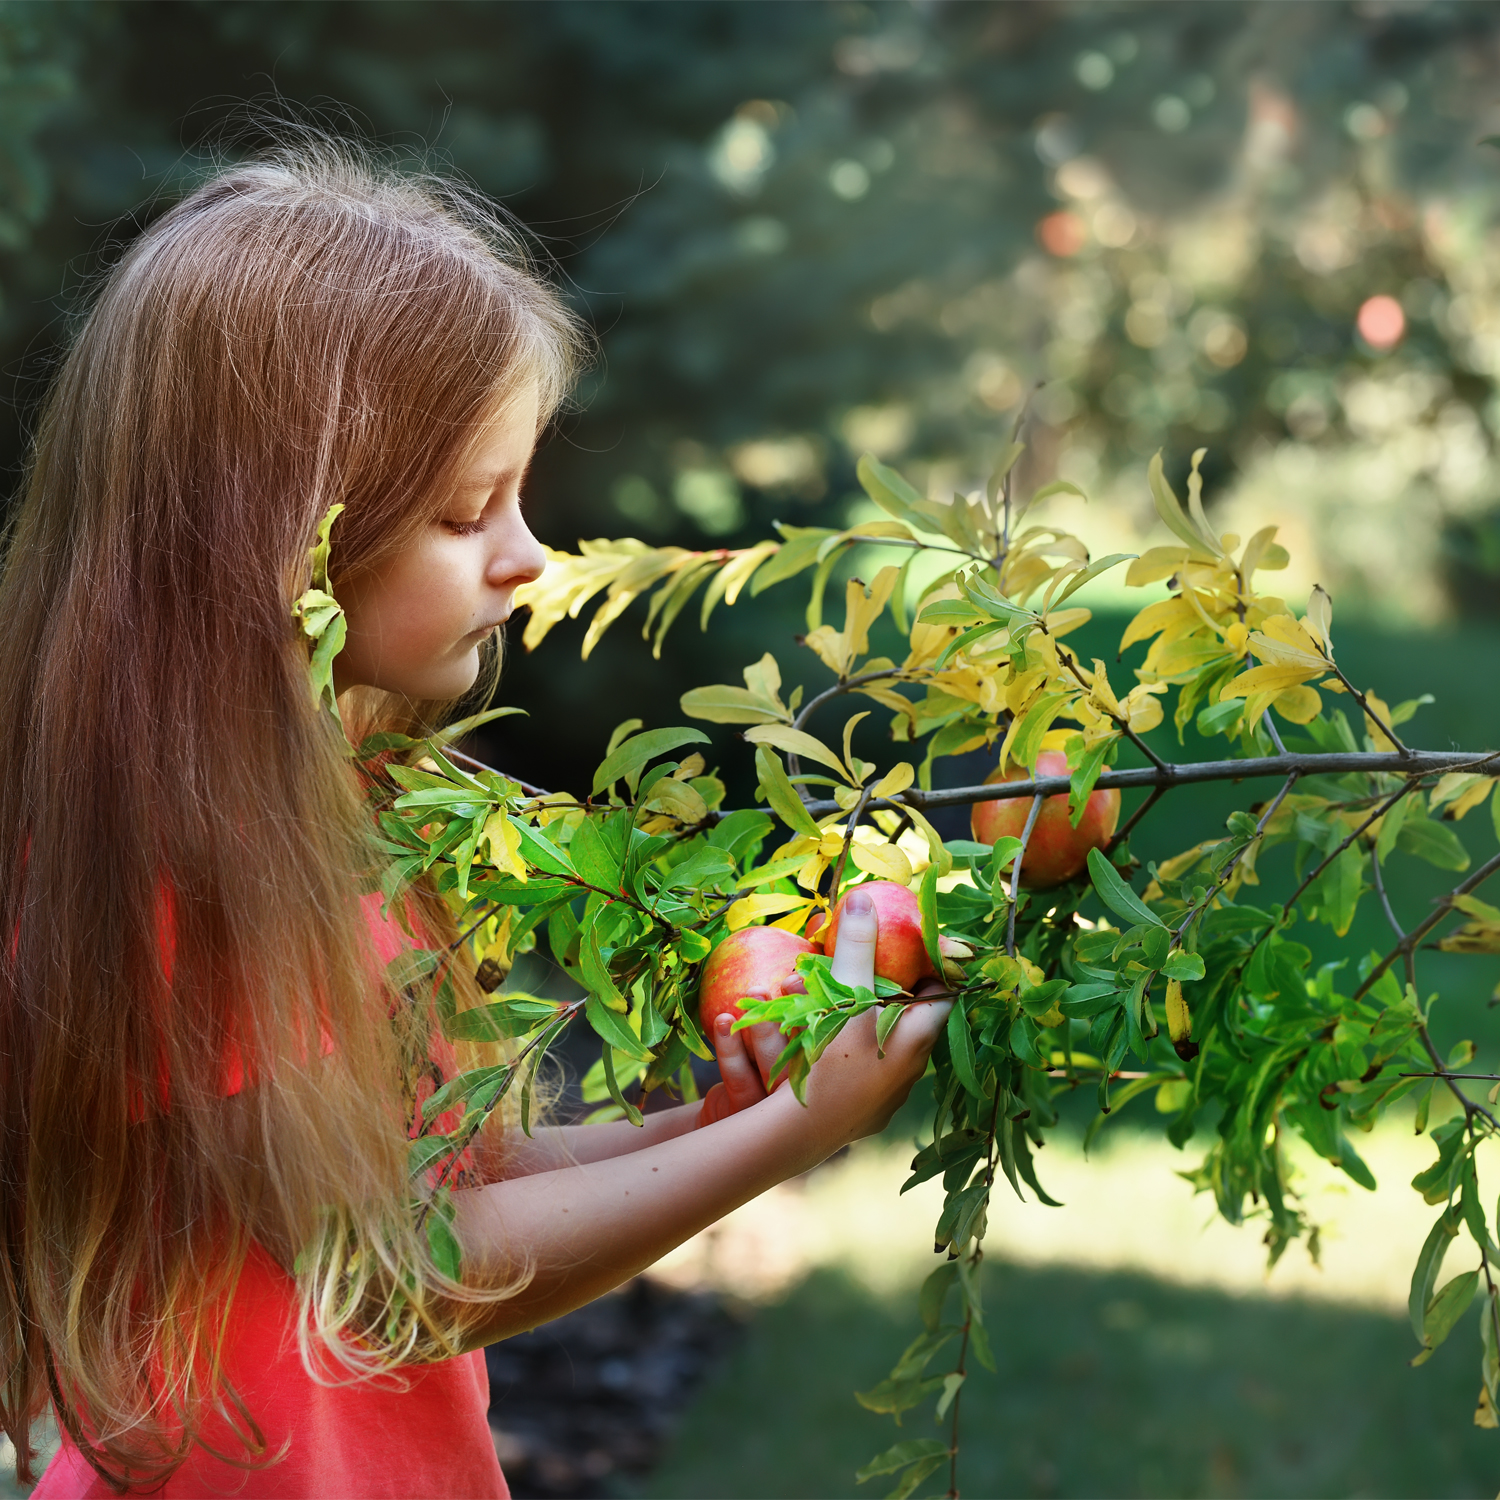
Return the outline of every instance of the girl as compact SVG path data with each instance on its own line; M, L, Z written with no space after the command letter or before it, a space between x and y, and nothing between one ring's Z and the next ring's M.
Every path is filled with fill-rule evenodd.
M488 1430L482 1346L561 1314L617 1285L726 1212L886 1123L924 1067L946 1007L911 1007L878 1057L868 1013L812 1069L806 1106L759 1083L778 1036L715 1036L723 1079L705 1100L646 1120L484 1140L456 1196L462 1282L434 1267L410 1207L404 1155L413 1100L381 968L406 939L361 887L372 861L357 774L309 692L307 655L288 611L307 583L307 551L320 517L341 500L332 571L349 629L334 679L349 736L430 725L498 668L497 629L544 559L520 514L520 488L534 444L567 390L581 337L557 297L529 271L496 213L449 183L384 172L350 151L307 140L217 175L154 223L106 277L47 403L0 581L0 935L0 1418L30 1479L29 1427L50 1401L64 1440L36 1495L506 1495ZM871 983L875 919L851 903L836 961L845 978ZM428 947L454 940L453 916L430 890L408 909Z

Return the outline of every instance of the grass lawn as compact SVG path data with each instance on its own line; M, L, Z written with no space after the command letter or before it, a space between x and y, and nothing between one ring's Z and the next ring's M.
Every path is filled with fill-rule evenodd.
M964 1395L960 1486L967 1496L1464 1496L1493 1494L1500 1479L1500 1436L1468 1424L1478 1384L1476 1342L1466 1324L1424 1369L1410 1370L1411 1331L1396 1315L1311 1302L1186 1288L1141 1275L990 1263L985 1296L1000 1370L972 1373ZM741 1345L687 1416L682 1440L644 1493L653 1497L825 1497L882 1494L888 1481L855 1486L855 1468L900 1436L885 1419L858 1408L849 1392L883 1375L893 1352L919 1329L910 1295L879 1296L850 1275L824 1268L752 1323ZM910 1414L906 1435L931 1435L930 1419ZM941 1493L940 1473L922 1488Z

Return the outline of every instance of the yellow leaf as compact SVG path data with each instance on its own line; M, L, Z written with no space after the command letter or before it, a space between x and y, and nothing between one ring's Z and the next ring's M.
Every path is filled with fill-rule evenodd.
M1131 690L1122 706L1130 729L1137 733L1143 733L1158 726L1162 722L1163 712L1158 696L1168 691L1166 684L1141 684Z
M1288 614L1278 614L1265 619L1261 630L1250 636L1250 649L1261 661L1270 665L1304 667L1306 675L1328 671L1328 665L1321 648L1300 622Z
M835 753L808 733L783 724L765 724L751 727L744 732L744 738L753 743L771 745L788 753L816 761L829 767L843 777L847 776L846 769Z
M689 784L669 777L658 781L643 806L643 810L664 813L686 824L697 824L707 817L708 809L700 793Z
M867 772L874 769L873 764L861 775L861 766L866 763L857 761L852 752L852 734L859 723L865 718L870 716L870 711L862 711L849 719L844 726L842 744L843 755L846 768L852 782L859 784Z
M1370 712L1364 715L1366 733L1371 744L1377 750L1395 750L1395 744L1376 723ZM1389 708L1384 701L1372 692L1367 692L1365 696L1368 707L1387 725L1392 721Z
M1303 623L1308 632L1313 636L1324 651L1331 655L1331 633L1332 599L1320 585L1314 585Z
M1325 669L1320 661L1312 671L1301 666L1283 665L1265 665L1251 668L1231 680L1221 691L1220 699L1246 698L1255 693L1281 693L1306 681L1310 676Z
M1183 997L1181 983L1176 980L1168 980L1165 1005L1170 1039L1174 1045L1189 1039L1191 1034L1191 1016L1190 1011Z
M730 906L726 915L726 925L730 931L738 931L753 924L766 916L784 913L808 904L806 898L799 895L779 893L766 893L741 897Z
M1131 563L1126 575L1126 584L1130 587L1140 586L1168 578L1179 571L1188 559L1189 553L1185 547L1151 547Z
M1440 779L1430 796L1430 806L1434 810L1451 802L1451 806L1445 816L1457 820L1484 801L1495 782L1494 778L1471 773L1449 772Z
M857 839L850 845L850 859L858 868L883 880L891 881L904 886L909 884L912 878L912 867L906 856L896 845L889 843L868 844Z
M503 811L497 810L486 820L478 843L488 845L491 862L499 869L525 883L528 879L527 867L520 854L521 835L519 830Z
M1110 714L1117 717L1121 714L1121 706L1111 687L1104 662L1097 658L1093 660L1093 676L1091 688L1094 699Z
M804 902L802 906L773 921L768 925L802 935L808 919L814 909L823 904L819 899L811 899Z
M1051 612L1045 616L1045 624L1052 640L1061 637L1080 627L1092 618L1092 611L1081 607L1071 607Z
M908 789L915 782L915 770L909 762L901 762L890 770L872 789L872 796L879 798L893 797Z
M1157 867L1157 876L1159 880L1176 880L1198 863L1211 850L1217 847L1223 840L1213 839L1201 843L1182 853L1159 863Z
M841 632L835 631L832 626L824 624L804 636L804 644L815 652L828 668L840 676L844 675L847 663L844 650L844 638Z
M850 579L846 589L846 618L843 636L842 663L837 669L842 674L858 657L867 653L869 629L885 608L900 572L898 567L890 566L880 570L873 583L867 586L857 578Z
M1306 724L1317 718L1322 708L1322 699L1314 687L1303 684L1286 689L1275 698L1274 705L1278 713L1290 722L1297 724Z

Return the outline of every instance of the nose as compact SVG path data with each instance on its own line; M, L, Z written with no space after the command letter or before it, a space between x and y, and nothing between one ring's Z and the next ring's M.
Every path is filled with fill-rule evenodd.
M492 557L488 573L488 581L495 587L516 586L534 581L542 576L547 564L546 553L518 513L507 531L503 543Z

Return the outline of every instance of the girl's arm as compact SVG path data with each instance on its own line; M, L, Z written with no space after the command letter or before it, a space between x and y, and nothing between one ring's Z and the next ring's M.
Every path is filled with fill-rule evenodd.
M700 1129L685 1129L621 1156L550 1169L454 1194L458 1234L476 1283L501 1284L524 1266L532 1279L520 1293L496 1305L466 1343L477 1348L562 1315L623 1282L702 1229L765 1190L816 1165L842 1146L883 1129L921 1075L950 1007L941 1002L910 1004L877 1056L873 1010L847 1025L810 1071L805 1108L786 1087ZM844 915L836 964L841 977L868 984L873 978L875 919L872 905L859 913L851 902ZM688 1117L692 1107L655 1118Z
M766 1023L734 1032L730 1015L716 1017L713 1040L722 1079L703 1100L648 1114L640 1127L623 1120L597 1124L539 1128L529 1137L510 1131L494 1140L483 1161L484 1181L491 1183L566 1167L614 1158L669 1140L750 1106L767 1095L761 1078L769 1073L786 1042L778 1028Z

